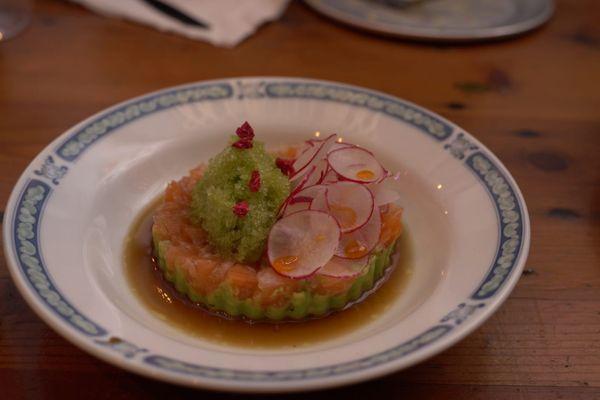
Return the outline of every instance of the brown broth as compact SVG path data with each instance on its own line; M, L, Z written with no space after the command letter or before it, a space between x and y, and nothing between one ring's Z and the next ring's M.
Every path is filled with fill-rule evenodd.
M272 323L251 323L241 320L233 320L210 314L175 291L172 285L166 281L152 259L151 236L152 216L158 205L158 200L145 209L135 221L126 241L124 258L126 275L131 289L141 302L162 320L192 336L197 337L224 345L258 348L295 348L335 338L348 333L368 323L383 313L402 292L412 272L410 237L405 230L399 241L395 258L396 266L381 287L362 301L343 311L332 314L323 318L298 322Z

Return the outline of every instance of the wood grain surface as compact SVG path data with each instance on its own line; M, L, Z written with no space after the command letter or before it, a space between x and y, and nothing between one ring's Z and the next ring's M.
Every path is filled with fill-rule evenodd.
M280 20L268 25L235 49L223 49L122 21L101 17L68 2L41 0L36 2L32 24L21 36L0 45L0 211L20 173L43 147L76 122L116 102L170 85L213 78L256 75L300 76L337 80L384 91L415 102L436 111L471 132L501 158L517 180L529 206L532 229L532 246L525 273L507 302L481 328L454 347L420 365L369 383L289 398L359 398L472 399L600 399L600 23L600 3L596 0L558 0L556 16L542 29L514 40L462 46L419 44L384 38L349 29L314 13L301 3L294 2ZM3 255L0 255L0 390L2 398L232 398L244 396L197 391L145 379L123 371L91 357L54 333L27 307L9 277Z

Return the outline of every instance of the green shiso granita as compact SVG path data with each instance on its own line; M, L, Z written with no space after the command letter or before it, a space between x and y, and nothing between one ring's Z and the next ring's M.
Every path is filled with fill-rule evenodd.
M277 167L275 158L266 151L263 143L253 140L254 134L252 127L246 122L236 130L236 140L219 154L210 160L203 177L194 188L192 198L192 214L206 232L210 243L215 247L222 256L246 263L257 262L263 253L270 228L276 220L279 208L290 192L290 183L287 176Z

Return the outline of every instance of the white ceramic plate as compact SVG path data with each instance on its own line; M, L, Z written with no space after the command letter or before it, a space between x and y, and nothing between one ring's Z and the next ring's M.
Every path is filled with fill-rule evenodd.
M498 159L473 137L445 119L418 106L386 94L344 84L304 79L263 77L200 82L159 91L119 104L87 119L61 135L35 158L14 187L4 217L4 244L10 272L21 293L38 315L60 334L84 350L112 364L143 375L185 385L233 391L292 391L330 387L364 380L402 369L436 354L465 337L491 315L506 298L520 276L529 248L529 222L524 200L512 177ZM245 119L251 122L260 138L270 143L297 143L317 131L338 133L349 140L373 149L388 168L403 172L401 205L405 208L405 221L413 241L414 271L405 291L382 314L358 329L331 340L307 346L266 350L233 348L196 338L171 327L144 307L131 292L125 278L122 258L124 239L137 213L161 192L168 181L186 174L187 170L219 151L235 128Z
M554 9L554 0L382 0L305 0L309 5L319 12L344 23L383 34L430 41L469 41L491 39L515 35L538 27L550 18Z

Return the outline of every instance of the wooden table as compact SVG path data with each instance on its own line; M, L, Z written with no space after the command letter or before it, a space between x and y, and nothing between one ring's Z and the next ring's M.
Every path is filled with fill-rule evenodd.
M4 206L18 175L44 146L74 123L114 103L166 86L213 78L254 75L285 75L330 79L366 86L406 98L444 115L474 134L502 159L517 180L528 203L532 226L532 246L525 272L511 297L487 323L459 344L425 363L381 379L348 388L312 394L310 398L340 398L376 396L382 400L415 394L417 399L600 399L600 28L600 3L596 0L560 0L555 18L541 30L520 38L496 43L461 46L445 46L409 43L357 32L320 17L301 4L293 3L280 21L270 24L235 49L223 49L116 20L100 17L70 3L42 0L36 3L32 26L18 38L0 45L0 208ZM145 379L104 363L79 350L49 329L25 304L8 275L4 257L0 255L0 390L3 398L115 398L156 397L223 398L231 395L195 391Z

